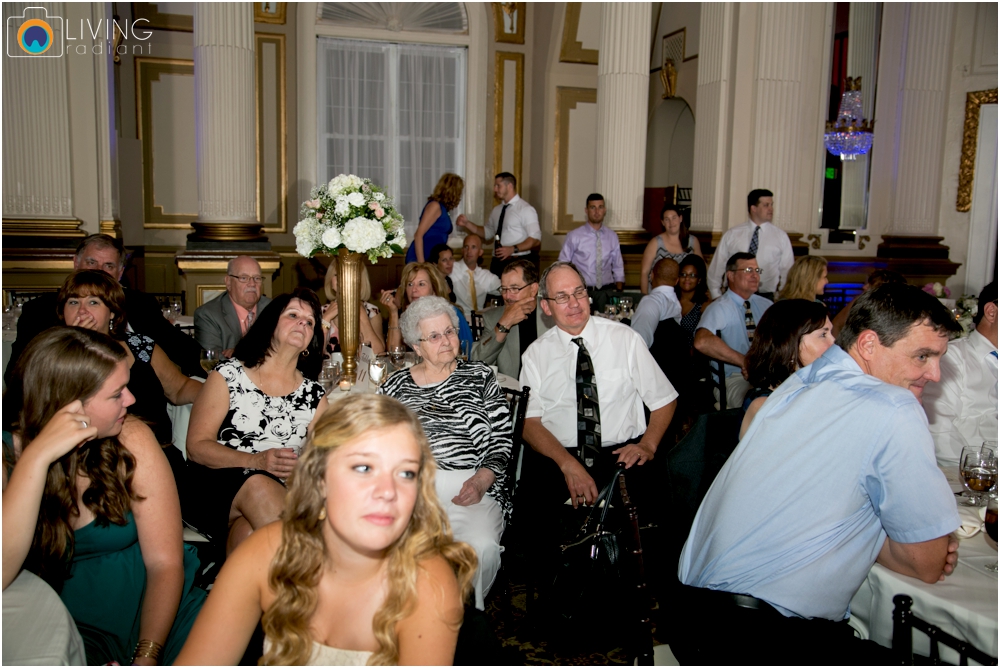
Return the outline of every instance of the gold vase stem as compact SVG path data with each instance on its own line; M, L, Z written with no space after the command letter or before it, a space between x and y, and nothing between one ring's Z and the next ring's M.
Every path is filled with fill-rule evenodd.
M339 317L339 341L343 358L343 374L353 385L356 381L357 373L357 356L360 328L359 315L361 307L360 300L360 282L362 267L362 255L341 248L338 252L338 287L337 294Z

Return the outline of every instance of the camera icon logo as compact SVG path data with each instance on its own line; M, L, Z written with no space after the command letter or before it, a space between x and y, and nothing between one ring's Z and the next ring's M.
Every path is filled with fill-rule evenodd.
M21 16L12 16L7 18L7 56L12 57L61 57L64 51L63 42L63 18L58 16L50 16L44 7L26 7Z

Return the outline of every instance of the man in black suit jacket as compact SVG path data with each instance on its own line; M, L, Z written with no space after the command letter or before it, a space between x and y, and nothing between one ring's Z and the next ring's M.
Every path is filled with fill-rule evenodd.
M124 291L126 316L132 329L153 339L186 375L205 376L200 364L201 348L195 340L172 325L163 317L161 308L156 298L143 292L125 287ZM9 388L17 360L25 348L36 335L49 328L63 324L57 316L57 293L47 293L25 303L17 325L17 338L12 345L11 354L4 373L4 379ZM77 249L74 258L74 270L89 269L103 271L120 281L125 267L126 253L121 241L105 234L94 234L83 239Z

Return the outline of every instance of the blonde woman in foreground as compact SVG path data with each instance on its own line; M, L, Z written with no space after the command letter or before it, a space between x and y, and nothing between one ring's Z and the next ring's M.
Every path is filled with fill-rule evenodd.
M434 483L435 464L417 416L395 400L382 395L350 395L319 419L290 479L283 519L255 532L228 558L175 664L237 665L261 616L266 639L262 665L451 665L476 559L470 546L453 541L447 518L436 497Z

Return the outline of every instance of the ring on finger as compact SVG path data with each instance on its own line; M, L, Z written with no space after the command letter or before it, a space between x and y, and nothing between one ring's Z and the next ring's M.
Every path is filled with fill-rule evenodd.
M81 423L83 428L86 429L88 426L88 424L86 420L83 420Z

